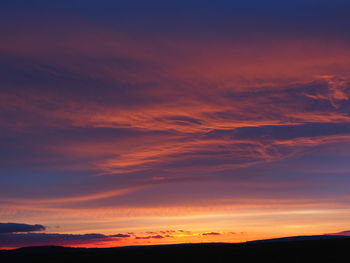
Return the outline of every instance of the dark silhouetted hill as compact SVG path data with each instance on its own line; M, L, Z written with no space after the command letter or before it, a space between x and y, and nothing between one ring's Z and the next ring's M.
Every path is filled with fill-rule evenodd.
M76 248L56 247L52 246L46 247L29 247L12 250L0 251L0 263L31 262L63 263L74 262L165 262L202 262L207 261L216 263L219 262L270 262L287 263L291 262L295 263L304 262L312 263L325 262L331 263L342 262L349 262L350 242L350 237L330 236L305 236L301 237L292 237L234 244L222 243L185 244L173 245L145 246L110 248Z
M281 242L302 241L321 240L329 239L346 238L345 236L337 235L315 235L311 236L298 236L286 237L270 239L258 240L246 242L247 243L262 243Z

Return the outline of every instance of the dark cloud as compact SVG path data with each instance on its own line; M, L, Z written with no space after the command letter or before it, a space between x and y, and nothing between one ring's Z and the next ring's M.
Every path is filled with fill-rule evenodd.
M209 232L207 233L202 233L203 236L216 236L221 235L221 233L215 232Z
M50 233L18 233L21 231L13 232L0 232L0 248L9 248L31 246L45 246L49 245L70 246L81 246L94 244L95 245L102 242L106 244L111 241L114 246L116 241L130 240L129 238L136 240L144 240L174 238L176 238L176 234L187 235L192 236L193 232L182 230L164 230L160 231L150 231L143 233L137 233L131 232L127 234L120 233L112 235L108 235L95 233L85 234L72 234ZM199 234L203 236L215 236L222 235L222 233L216 232L206 232ZM25 224L17 224L20 225L27 225ZM34 226L41 226L39 225L31 225ZM29 231L28 227L27 231Z
M19 223L0 223L0 234L18 233L23 232L27 232L42 231L46 229L45 226L41 225L38 224L34 225Z
M125 238L131 237L130 236L130 234L114 234L116 235L111 235L110 237Z
M141 240L146 239L144 240L149 239L161 239L165 238L164 236L160 235L156 235L152 236L136 236L135 239L143 239Z
M87 244L92 242L111 241L121 240L121 239L130 237L130 235L121 233L112 235L107 235L95 233L87 234L71 234L49 233L29 233L31 232L42 231L46 229L43 225L38 224L34 225L18 223L0 223L0 247L13 247L45 245L72 245Z
M74 245L92 243L90 242L106 241L110 240L110 237L100 234L84 234L80 235L76 234L65 234L43 233L35 233L15 234L12 233L8 234L0 234L0 247L15 247L30 246L53 245Z

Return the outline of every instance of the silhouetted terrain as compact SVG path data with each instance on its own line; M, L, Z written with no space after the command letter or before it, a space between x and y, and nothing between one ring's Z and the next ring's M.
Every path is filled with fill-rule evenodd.
M167 262L171 261L186 262L201 262L205 260L212 262L275 262L283 263L286 262L327 262L331 263L338 262L349 262L350 238L346 237L314 237L296 237L280 240L276 239L271 241L267 240L263 241L234 244L220 243L190 244L147 246L112 248L98 248L90 249L58 247L31 247L5 251L0 251L0 262L94 262L132 262L136 261L145 262Z

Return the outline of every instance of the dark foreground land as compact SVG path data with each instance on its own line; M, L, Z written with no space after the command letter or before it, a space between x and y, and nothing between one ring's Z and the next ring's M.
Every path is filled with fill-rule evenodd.
M192 244L149 246L96 249L89 249L58 247L31 247L5 251L0 251L0 263L15 262L60 262L64 263L69 262L134 262L138 261L143 262L202 262L206 261L213 262L277 262L281 263L290 262L327 262L331 263L338 262L350 262L350 238L342 237L329 239L291 240L279 240L233 244L222 243Z

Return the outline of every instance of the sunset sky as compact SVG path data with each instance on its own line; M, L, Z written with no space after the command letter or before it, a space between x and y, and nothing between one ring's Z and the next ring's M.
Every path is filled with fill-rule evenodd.
M102 247L193 242L235 242L284 236L340 233L349 234L350 220L350 1L345 0L53 0L1 0L0 5L0 249L37 245L57 245L91 247Z

